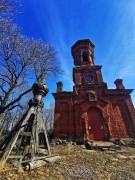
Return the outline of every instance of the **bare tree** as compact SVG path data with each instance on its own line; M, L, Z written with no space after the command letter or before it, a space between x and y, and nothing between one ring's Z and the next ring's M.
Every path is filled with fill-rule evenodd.
M31 67L34 73L35 73L36 79L37 79L43 76L46 78L47 78L53 75L54 76L56 77L60 72L60 68L57 60L56 59L56 54L55 50L53 46L46 44L46 46L42 40L37 40L39 41L33 41L34 47L33 57L34 56L32 63L32 67Z
M45 44L42 40L37 40L31 39L21 35L20 30L17 25L12 24L12 18L15 14L17 10L16 5L16 1L12 0L0 0L0 137L5 132L11 129L21 116L23 111L19 109L21 108L23 103L25 106L24 97L27 101L27 94L32 90L29 84L30 80L29 81L30 77L37 79L43 77L47 78L53 75L56 77L61 71L58 63L56 59L56 53L54 47L50 45ZM16 111L14 110L16 107Z
M28 84L28 78L30 74L31 74L35 75L36 79L37 79L43 76L47 77L51 75L59 73L59 67L56 61L56 54L53 47L48 45L46 45L40 40L36 41L32 39L32 40L20 35L20 34L17 28L9 23L5 23L5 28L3 31L0 35L0 90L1 95L0 100L0 113L2 113L6 110L11 110L16 107L18 106L22 107L18 103L21 98L27 93L31 91L31 88L27 88L26 84ZM20 93L20 87L22 90L22 85L23 87L23 92ZM7 36L4 36L3 33L7 33ZM18 94L19 91L19 96Z
M22 6L21 5L19 1L15 0L0 0L0 18L3 18L10 19L14 16L16 16L14 15L18 12L18 8Z
M48 131L52 131L54 123L54 105L52 102L49 107L44 109L43 116L44 114L45 125Z
M22 107L20 101L25 95L31 91L31 89L29 86L29 77L35 78L35 80L42 77L46 78L53 75L58 75L61 71L58 63L56 59L56 53L54 47L50 45L45 44L42 40L36 40L28 38L20 34L19 28L15 25L8 19L2 17L0 25L0 114L5 113L3 112L9 111L17 107ZM13 1L8 1L0 0L0 14L6 14L10 13L11 6ZM3 4L6 2L11 2L8 4Z
M0 127L0 137L7 133L9 131L11 123L13 120L13 114L11 112L7 112L3 114L2 113L3 117L1 118Z

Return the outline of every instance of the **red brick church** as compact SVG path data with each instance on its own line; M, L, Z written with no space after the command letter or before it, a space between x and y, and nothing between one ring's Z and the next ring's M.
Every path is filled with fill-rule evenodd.
M75 67L73 69L73 81L74 83L73 92L68 92L62 91L62 82L57 82L57 92L53 94L55 101L54 137L72 140L82 140L86 139L93 140L104 140L123 138L135 138L135 110L130 95L133 89L125 89L121 79L116 79L114 83L116 85L116 89L108 89L107 84L103 81L101 69L103 67L99 65L95 65L94 58L94 44L88 39L84 40L79 40L73 45L71 49Z

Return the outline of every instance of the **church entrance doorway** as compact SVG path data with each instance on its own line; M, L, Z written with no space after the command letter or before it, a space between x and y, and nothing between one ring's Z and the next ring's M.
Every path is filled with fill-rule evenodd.
M93 108L89 110L88 113L88 126L89 136L90 140L96 140L105 141L106 139L105 130L103 124L103 118L101 112L100 113L99 109L95 108Z

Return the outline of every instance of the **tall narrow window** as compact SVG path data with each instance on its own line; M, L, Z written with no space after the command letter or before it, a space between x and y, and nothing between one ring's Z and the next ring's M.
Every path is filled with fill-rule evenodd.
M83 62L88 62L89 61L88 56L88 54L87 53L83 53Z

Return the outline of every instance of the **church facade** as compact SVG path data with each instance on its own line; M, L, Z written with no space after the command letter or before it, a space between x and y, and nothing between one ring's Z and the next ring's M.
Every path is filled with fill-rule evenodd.
M103 80L101 69L103 66L95 65L94 58L94 44L88 39L83 40L79 40L73 45L71 49L74 62L73 75L73 81L74 83L73 92L63 92L62 89L63 84L60 82L57 83L57 88L56 93L53 93L55 100L54 130L54 137L57 138L73 140L86 140L84 139L105 141L112 139L129 138L135 138L135 111L130 94L134 89L125 89L121 78L115 80L116 89L108 89L107 84Z

